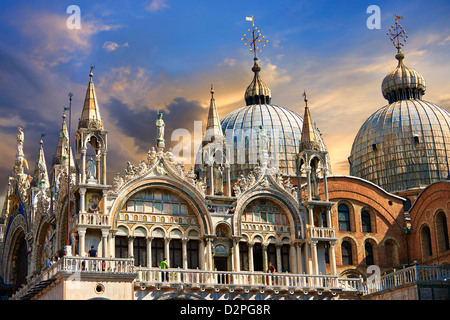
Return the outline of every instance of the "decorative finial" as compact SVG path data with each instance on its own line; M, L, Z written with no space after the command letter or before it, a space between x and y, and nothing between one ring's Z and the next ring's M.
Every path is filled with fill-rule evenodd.
M251 17L246 17L247 22L248 21L252 21L252 29L248 29L248 32L251 32L252 37L249 39L245 38L248 36L244 33L243 38L241 38L241 41L244 41L244 45L249 47L249 52L253 54L254 54L255 60L257 59L256 55L257 51L261 52L260 46L259 48L256 43L263 43L263 47L266 47L265 43L268 43L268 40L264 40L265 36L261 35L261 32L255 27L254 22L253 16Z
M212 100L214 97L213 96L215 92L213 88L213 84L211 84L211 90L210 91Z
M388 36L389 34L391 40L393 44L397 49L396 59L400 61L403 60L404 56L401 50L401 47L403 47L405 42L407 41L408 35L406 35L406 32L404 28L398 22L399 19L403 19L403 16L401 16L395 15L395 24L391 26L391 27L387 33Z
M92 81L93 73L93 69L95 69L95 66L93 65L90 66L90 71L89 75Z
M306 95L306 91L305 89L303 95L304 97L305 107L307 107L307 104L308 100Z

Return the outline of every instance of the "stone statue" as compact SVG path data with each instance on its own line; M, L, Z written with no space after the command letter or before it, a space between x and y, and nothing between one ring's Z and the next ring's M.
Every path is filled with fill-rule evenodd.
M157 133L156 142L158 151L162 150L165 147L164 138L165 123L164 122L162 119L163 113L159 112L158 112L157 116L156 125L157 129Z
M265 132L263 128L263 126L259 126L259 140L260 160L262 161L262 165L265 166L267 165L268 154L269 150L269 138Z
M319 161L317 158L314 158L311 163L311 193L312 199L316 200L320 200L319 189L319 178L317 173L318 169L318 165Z
M24 135L23 128L21 125L18 125L18 129L19 133L17 136L17 154L18 156L22 156L24 155L23 150Z
M214 192L215 195L223 195L223 167L217 164L213 166Z
M95 161L90 157L87 163L86 170L86 175L88 179L95 179L96 177L96 166Z

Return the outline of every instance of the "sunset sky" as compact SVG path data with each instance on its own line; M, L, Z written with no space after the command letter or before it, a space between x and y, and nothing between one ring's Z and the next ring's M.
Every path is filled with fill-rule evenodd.
M171 145L170 134L176 128L193 129L195 120L202 120L206 125L210 94L210 84L214 85L216 103L220 117L244 105L244 91L252 79L252 56L239 40L252 24L245 17L253 16L256 25L270 42L258 56L262 79L272 91L272 103L288 108L303 116L302 91L307 90L311 115L322 134L330 154L333 174L349 174L348 159L353 140L364 121L374 112L388 102L381 95L381 83L386 74L396 68L395 50L386 33L397 14L405 17L400 22L410 37L404 48L405 64L423 74L427 82L427 90L424 99L450 110L450 2L446 0L378 1L263 1L109 0L72 1L38 0L2 0L0 6L0 195L2 201L13 168L16 151L17 124L23 125L25 134L24 151L30 167L27 173L32 174L38 154L40 136L45 133L44 148L49 169L55 152L64 106L68 106L68 92L74 93L72 108L72 136L76 131L89 78L90 65L95 65L94 81L101 114L108 134L108 184L118 172L123 173L127 161L137 164L155 144L157 110L163 111L166 125L166 144ZM366 22L371 15L365 12L370 5L377 5L381 10L381 29L367 29ZM71 15L65 11L71 5L78 5L81 10L81 29L69 29L66 21Z

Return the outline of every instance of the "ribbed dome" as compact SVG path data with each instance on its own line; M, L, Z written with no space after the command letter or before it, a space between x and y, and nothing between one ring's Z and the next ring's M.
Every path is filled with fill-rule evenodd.
M295 156L298 152L302 134L303 120L299 115L292 111L280 106L265 104L258 104L254 105L249 105L233 111L221 119L222 130L227 140L227 145L233 148L234 152L232 156L233 163L230 167L231 171L231 178L237 178L241 174L247 175L254 168L258 158L259 132L259 127L262 126L266 134L269 138L269 145L277 150L279 172L285 175L296 175L295 160ZM322 150L327 150L319 131L314 129L315 134ZM275 156L272 152L271 157Z
M395 192L417 188L422 188L434 182L448 178L450 163L450 113L444 109L432 103L421 100L408 100L404 99L393 103L381 108L368 118L359 131L354 141L349 159L350 165L350 174L370 181L377 184L390 192Z
M400 51L396 56L399 62L397 68L391 72L383 79L382 86L382 93L385 99L386 99L391 103L405 99L421 99L426 90L425 79L420 73L413 69L405 66L403 62L404 56Z

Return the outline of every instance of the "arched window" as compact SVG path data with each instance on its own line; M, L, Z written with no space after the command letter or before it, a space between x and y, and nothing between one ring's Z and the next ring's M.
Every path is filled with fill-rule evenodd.
M350 214L349 210L347 206L343 204L340 204L338 207L338 219L339 231L350 231Z
M352 253L352 248L351 244L347 241L343 241L341 245L342 259L342 264L345 265L351 265L353 264Z
M362 228L362 232L372 232L371 221L370 213L368 211L364 210L363 210L361 214L361 220Z
M440 211L436 216L436 225L437 239L439 251L442 252L450 249L449 242L449 237L447 224L447 220L446 216L444 212Z
M367 266L375 264L374 263L373 247L372 244L370 242L366 241L365 246L365 262Z
M427 226L423 226L420 233L421 237L422 252L423 258L426 258L432 256L431 234L430 230L431 229Z

